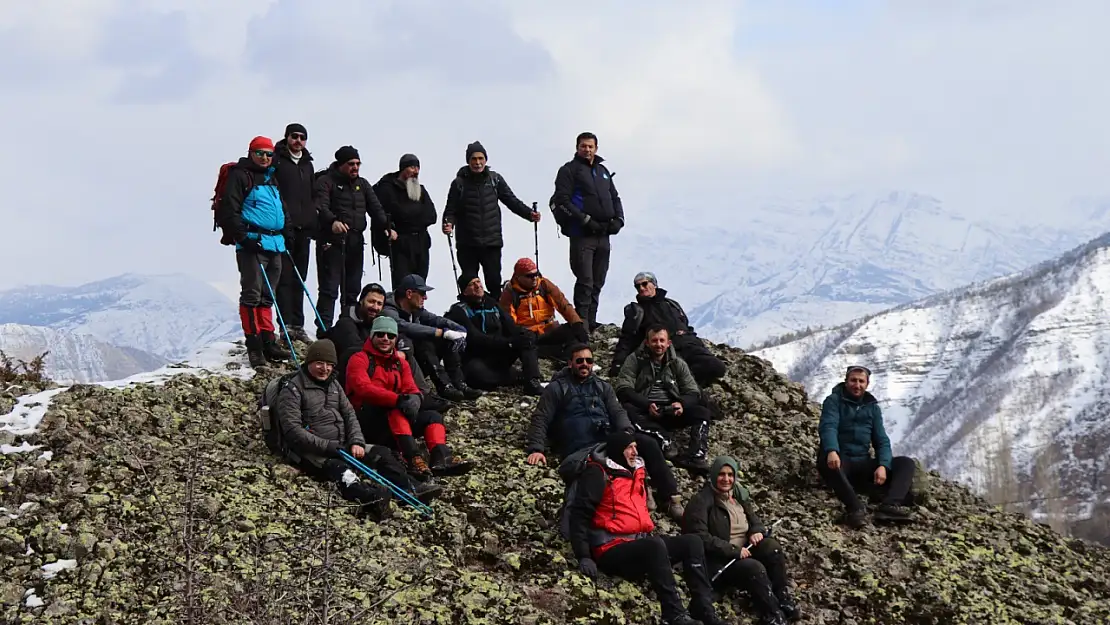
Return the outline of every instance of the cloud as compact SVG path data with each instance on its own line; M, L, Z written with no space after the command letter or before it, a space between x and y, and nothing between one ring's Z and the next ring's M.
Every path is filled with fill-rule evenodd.
M97 59L106 66L122 70L119 80L119 89L115 97L118 103L155 104L187 98L201 86L209 74L208 62L195 52L189 33L186 12L179 10L162 13L144 10L134 2L127 5L109 18L102 28L106 35L100 42Z

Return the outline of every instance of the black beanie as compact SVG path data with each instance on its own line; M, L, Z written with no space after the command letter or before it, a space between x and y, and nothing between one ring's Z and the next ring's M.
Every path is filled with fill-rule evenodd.
M458 290L461 292L466 289L470 282L475 279L479 277L476 273L472 273L464 271L460 276L457 281Z
M344 146L335 151L335 160L341 165L347 163L348 161L360 158L357 150L351 146Z
M607 438L606 443L606 454L608 458L623 466L627 466L623 453L628 446L636 441L632 433L622 430L610 432Z
M402 170L409 166L414 166L419 167L420 163L419 159L413 154L405 154L400 158L399 163L399 170Z
M285 132L284 137L288 137L292 133L297 132L303 134L306 141L307 141L308 135L307 131L303 125L299 123L292 123L287 126Z
M466 155L466 160L468 163L473 154L477 152L481 152L486 158L488 161L488 153L484 147L479 141L475 141L467 146Z

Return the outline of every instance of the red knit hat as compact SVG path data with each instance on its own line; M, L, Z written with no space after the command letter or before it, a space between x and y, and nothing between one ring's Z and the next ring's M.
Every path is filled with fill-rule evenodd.
M537 271L537 267L535 263L531 258L523 257L516 262L514 266L514 275L526 275Z
M257 136L251 140L248 150L250 151L261 150L274 151L274 143L270 138L262 136Z

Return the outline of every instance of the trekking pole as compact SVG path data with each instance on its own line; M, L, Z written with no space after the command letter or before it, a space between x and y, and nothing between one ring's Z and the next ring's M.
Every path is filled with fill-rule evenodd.
M538 222L533 221L534 231L535 255L535 260L537 268L537 272L539 272L539 261L538 238ZM537 202L532 202L532 208L534 213L538 213Z
M717 580L718 577L730 566L738 560L738 558L733 558L728 562L715 574L711 578L711 583ZM781 523L785 518L785 517L773 523L765 530L765 537L770 537L773 532L775 527ZM744 547L750 550L756 546L749 543L749 544Z
M367 466L344 450L340 448L339 452L340 456L352 466L363 473L372 480L383 486L387 487L393 494L425 516L433 516L434 513L431 507L421 502L412 495L387 479L377 472Z
M387 244L389 263L389 272L391 277L390 284L391 282L391 287L395 289L398 285L393 284L393 276L394 276L392 260L392 237L387 235Z
M453 237L451 233L447 233L446 237L447 236L449 244L449 248L452 264L453 273L455 278L456 286L458 281L458 271L456 263L455 254L453 244Z
M295 350L281 313L280 308L275 305L274 308L277 314L278 320L290 349L291 355L296 366L299 367L300 363ZM272 299L276 302L276 295L269 280L264 267L260 261L258 265Z
M290 252L286 249L286 253L289 257L291 263L293 263L293 267L296 275L308 300L321 327L323 327L323 321L315 305L312 300L312 297L303 278L299 272L299 270L296 265Z

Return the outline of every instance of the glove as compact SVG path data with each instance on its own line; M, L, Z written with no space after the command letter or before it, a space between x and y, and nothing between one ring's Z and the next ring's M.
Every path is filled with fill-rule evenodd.
M254 239L245 234L240 238L235 241L241 246L244 251L254 252L256 253L262 251L261 243L261 239Z
M606 233L606 226L593 219L591 219L585 223L584 227L587 233L590 234L598 235Z
M618 234L624 225L622 221L618 219L613 219L608 222L607 234L614 235Z
M615 378L619 376L620 372L620 367L611 367L608 372L608 377Z
M411 421L415 419L420 409L422 402L422 396L415 394L400 394L398 398L396 407L401 411L403 415Z
M579 559L579 565L578 567L580 572L592 580L596 579L598 572L596 564L592 559L588 558Z
M465 339L467 333L463 332L449 329L443 332L443 338L450 341L457 341L461 339Z

